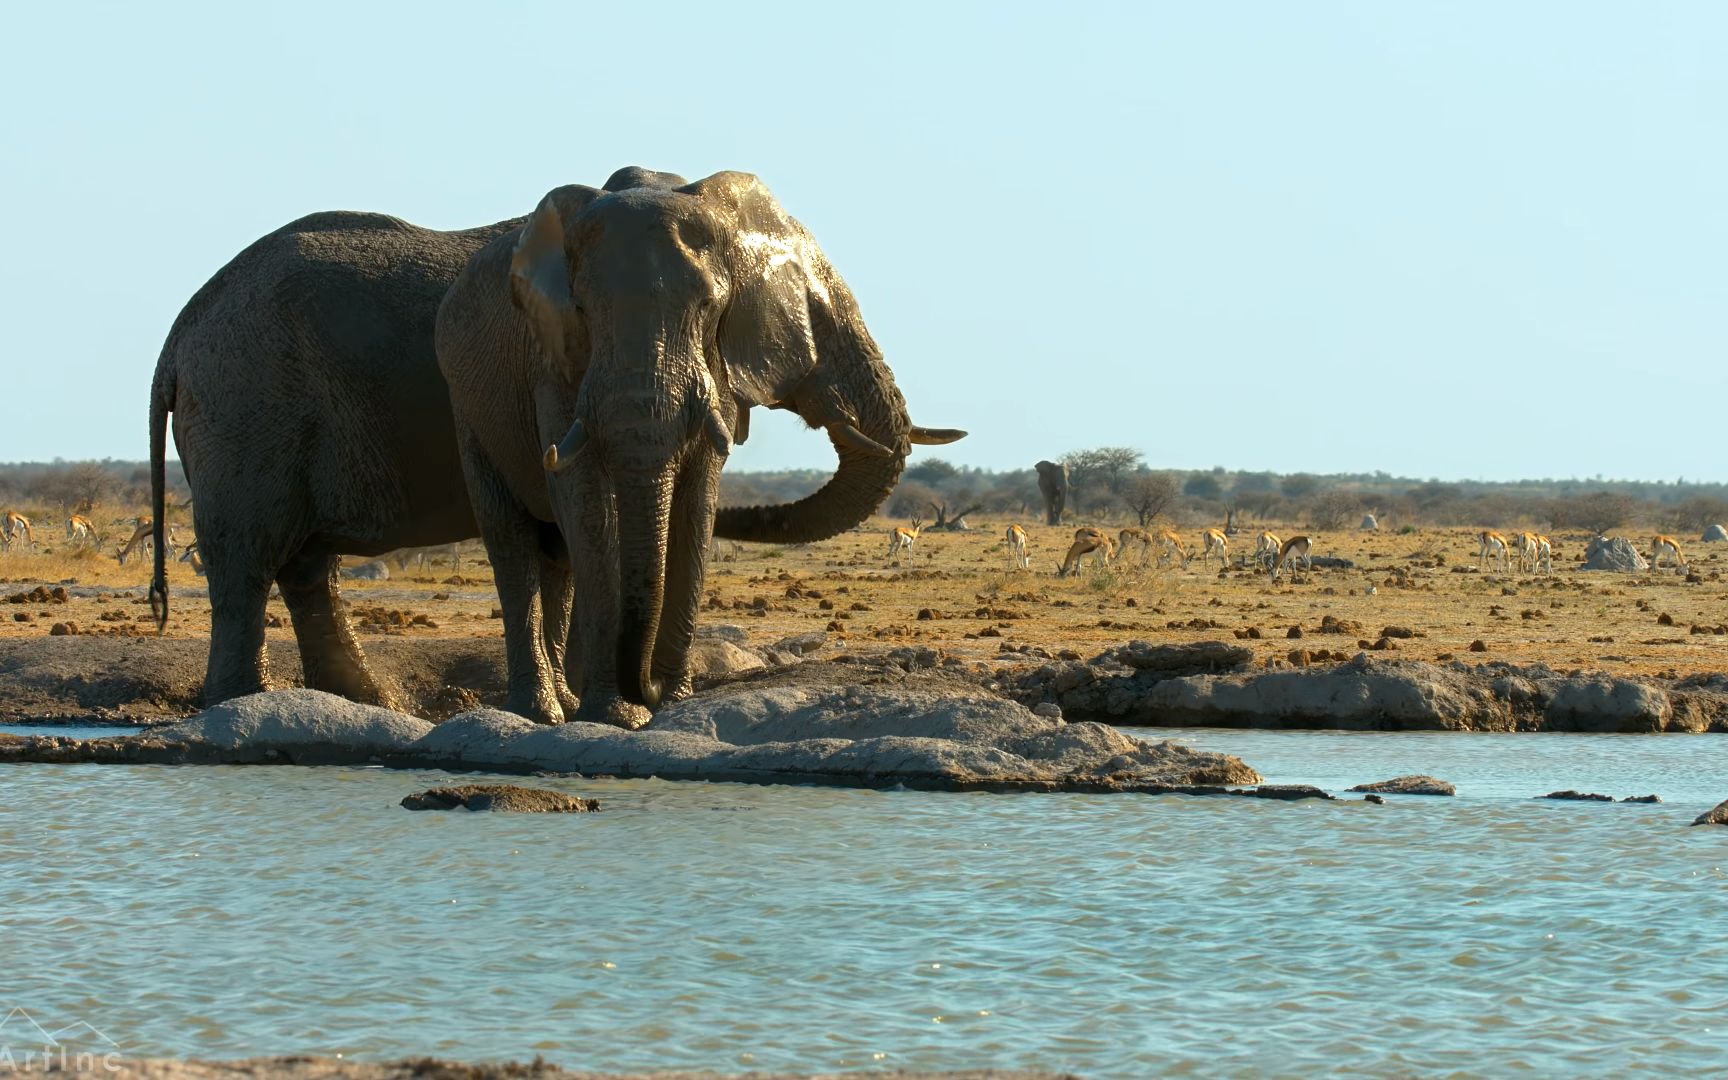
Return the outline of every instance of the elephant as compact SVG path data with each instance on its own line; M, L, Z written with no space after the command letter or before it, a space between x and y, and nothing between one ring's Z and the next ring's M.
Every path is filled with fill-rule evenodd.
M307 685L373 704L393 704L393 695L373 676L345 618L336 582L340 554L380 555L393 549L455 543L479 533L462 476L449 398L432 345L437 306L475 250L522 227L523 218L460 231L434 232L379 213L325 212L303 217L254 242L214 275L178 314L158 359L151 390L150 421L154 562L150 597L160 633L167 621L164 465L168 417L193 495L192 510L209 588L212 625L204 694L207 705L264 689L268 679L264 646L265 607L273 580L289 609ZM547 607L566 614L548 631L546 649L563 655L570 591L562 538L551 534L539 546ZM574 708L559 672L555 690Z
M1042 459L1035 465L1038 475L1038 484L1045 503L1046 520L1048 525L1060 525L1069 484L1067 465Z
M966 433L916 427L847 286L811 238L753 175L725 171L691 184L676 175L632 167L616 172L600 189L571 185L548 192L518 234L495 237L472 257L439 309L435 347L452 397L464 468L505 613L511 709L540 721L556 719L535 624L533 538L553 522L567 539L577 594L571 671L580 671L578 719L637 727L660 703L689 693L688 655L712 537L787 544L828 538L865 521L894 488L913 443L947 443ZM840 458L835 476L803 500L781 505L719 508L719 474L730 449L748 437L751 407L785 408L828 434Z

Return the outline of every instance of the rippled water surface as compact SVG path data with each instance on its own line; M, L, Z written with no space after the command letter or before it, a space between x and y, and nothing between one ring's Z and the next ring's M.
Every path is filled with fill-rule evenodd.
M1394 799L1387 805L1141 796L1005 796L612 781L533 781L602 798L604 812L580 817L413 813L395 807L402 795L450 777L366 769L17 766L0 771L1 1008L26 1007L37 1020L89 1022L132 1054L229 1056L297 1052L547 1059L600 1069L1032 1066L1106 1077L1187 1074L1707 1075L1728 1065L1728 830L1685 827L1728 792L1728 738L1409 735L1205 731L1144 733L1238 753L1274 780L1336 787L1421 770L1458 782L1459 799ZM1529 796L1562 787L1665 797L1663 805L1532 803Z

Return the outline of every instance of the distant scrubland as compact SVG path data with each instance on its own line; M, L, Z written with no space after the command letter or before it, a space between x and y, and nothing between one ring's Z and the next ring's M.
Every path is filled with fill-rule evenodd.
M1375 513L1383 529L1410 526L1544 526L1553 530L1608 530L1636 527L1688 532L1728 520L1728 483L1677 480L1656 482L1601 479L1534 479L1505 482L1399 477L1382 472L1328 475L1225 470L1164 470L1149 466L1140 450L1105 446L1056 456L1070 467L1069 518L1077 522L1220 522L1234 512L1239 525L1261 521L1294 522L1318 529L1354 527L1364 513ZM53 517L94 508L120 514L144 508L149 502L148 463L108 460L0 464L0 508ZM999 471L960 466L920 453L883 509L888 517L934 519L939 509L953 517L968 513L989 517L1037 517L1042 506L1034 468ZM812 470L725 473L722 498L729 504L787 501L810 493L828 479L830 471ZM178 462L169 462L168 481L172 503L183 506L191 496Z

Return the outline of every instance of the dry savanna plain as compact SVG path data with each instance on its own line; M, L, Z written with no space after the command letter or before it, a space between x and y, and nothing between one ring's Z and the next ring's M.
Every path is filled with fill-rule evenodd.
M703 622L739 625L756 645L815 630L827 632L829 650L877 650L920 644L977 664L1026 663L1067 652L1083 658L1135 638L1159 643L1223 640L1249 647L1264 665L1340 661L1366 648L1408 659L1530 662L1623 675L1670 675L1722 670L1728 658L1728 545L1682 538L1689 566L1630 573L1579 570L1588 535L1556 535L1552 575L1478 566L1475 530L1462 528L1391 529L1317 534L1278 522L1255 523L1231 539L1228 565L1158 566L1131 551L1106 568L1091 564L1064 579L1055 572L1075 530L1021 522L1030 534L1031 570L1014 569L1003 534L1009 520L973 519L970 531L924 532L899 566L887 556L890 520L819 543L777 547L719 542L709 567ZM145 598L149 559L116 561L113 533L129 534L129 518L97 544L74 544L44 528L35 549L0 552L0 637L155 634ZM502 639L502 627L482 546L470 541L453 564L448 547L405 569L387 557L388 580L344 580L351 620L362 637ZM1255 535L1262 527L1286 537L1307 532L1316 557L1347 560L1354 565L1285 573L1275 581L1251 562ZM187 562L170 562L171 613L166 636L202 640L210 631L204 581ZM274 595L268 609L270 639L292 641L289 613ZM1193 552L1205 522L1177 528ZM1650 535L1627 532L1639 551L1649 557ZM1097 523L1113 536L1123 523Z

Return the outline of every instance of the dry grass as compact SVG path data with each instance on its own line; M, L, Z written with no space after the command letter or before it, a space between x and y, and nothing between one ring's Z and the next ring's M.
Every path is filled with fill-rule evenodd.
M924 533L904 570L887 566L888 523L813 545L774 547L722 543L710 570L703 619L740 624L760 642L820 628L852 649L926 643L978 661L1021 646L1089 655L1122 640L1189 641L1261 634L1239 641L1269 661L1297 648L1353 651L1391 625L1409 628L1418 636L1397 640L1397 657L1504 660L1629 673L1712 671L1728 668L1728 636L1691 630L1728 624L1728 545L1686 544L1696 580L1668 571L1631 575L1577 572L1573 568L1587 537L1556 536L1555 576L1472 572L1477 548L1471 529L1314 535L1314 555L1351 558L1355 569L1314 571L1270 582L1262 570L1152 569L1135 557L1061 580L1053 572L1074 530L1028 524L1034 571L1012 570L1001 537L1007 522L975 518L970 533ZM84 632L151 633L142 597L151 570L147 559L120 566L109 552L74 551L50 540L36 553L0 552L0 599L38 583L96 586L110 595L74 597L65 603L0 604L0 636L42 636L55 621L74 621ZM499 637L489 573L473 544L466 546L459 585L445 560L379 583L347 582L344 593L369 615L360 632L439 637ZM170 564L171 590L177 593L169 635L199 637L209 633L203 582L183 563ZM273 599L271 637L292 637L283 606ZM1257 526L1232 539L1232 556L1251 551ZM1326 616L1358 629L1321 634ZM1268 527L1286 538L1304 530L1274 523ZM1302 643L1285 636L1292 625L1303 627ZM1197 543L1199 523L1178 531ZM1487 652L1468 651L1480 639Z

